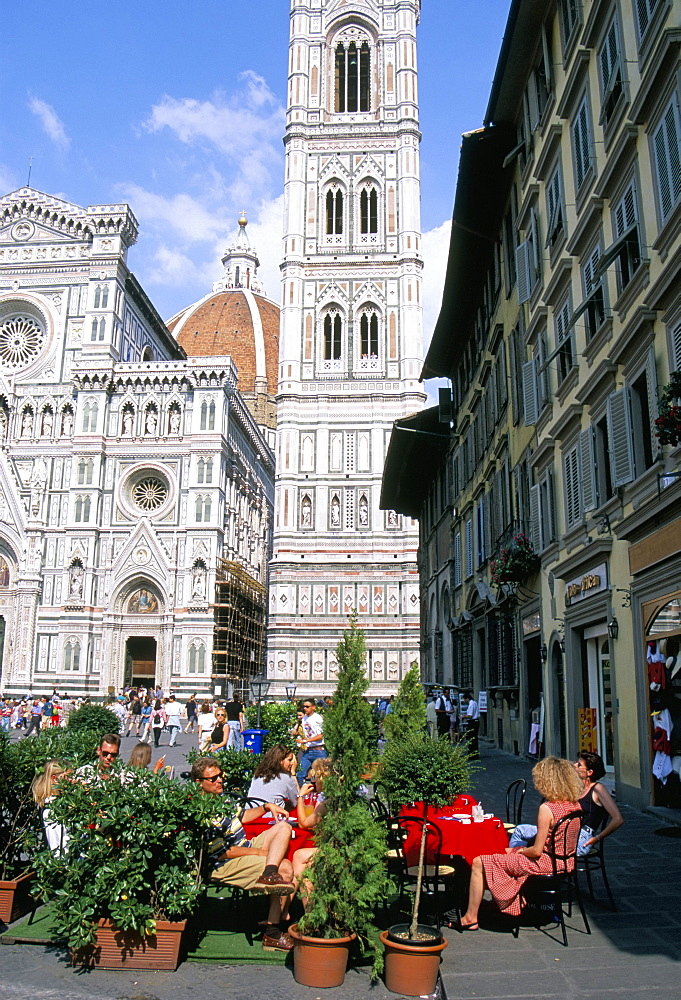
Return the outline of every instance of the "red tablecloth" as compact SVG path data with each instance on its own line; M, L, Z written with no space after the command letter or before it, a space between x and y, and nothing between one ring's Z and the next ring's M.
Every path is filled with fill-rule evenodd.
M288 859L292 860L294 853L300 849L314 846L313 834L312 831L301 830L294 824L289 824L292 828L292 835L287 854ZM259 819L248 823L243 824L248 838L252 839L272 826L272 821L268 819Z
M479 823L466 824L448 817L456 810L449 806L446 811L429 810L428 820L438 828L442 837L441 855L460 855L470 864L474 858L482 854L502 853L508 845L508 837L502 821L495 817ZM405 854L410 865L418 863L418 858L420 843L420 831L416 824L411 824L404 847ZM436 845L436 836L429 835L426 846L427 854L427 861L432 861ZM416 809L411 810L403 815L419 816Z

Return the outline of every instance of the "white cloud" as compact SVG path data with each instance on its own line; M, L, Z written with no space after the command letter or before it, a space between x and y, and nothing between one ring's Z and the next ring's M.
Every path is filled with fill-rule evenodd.
M186 193L180 193L169 197L149 191L137 184L123 184L119 186L123 195L130 203L134 213L142 222L147 221L160 224L167 234L169 227L175 231L181 243L193 243L215 239L225 228L223 209L211 202L204 205L196 198Z
M424 266L422 287L423 311L423 333L424 348L426 352L440 311L444 286L451 231L451 220L447 220L440 225L422 234L422 247Z
M43 129L48 136L60 149L65 150L70 146L70 139L67 134L64 125L58 116L54 108L43 100L34 97L29 100L28 105L29 109L39 120Z

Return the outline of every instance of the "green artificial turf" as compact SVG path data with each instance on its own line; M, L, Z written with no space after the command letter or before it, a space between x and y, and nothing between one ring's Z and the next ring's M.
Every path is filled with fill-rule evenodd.
M263 950L257 921L264 918L266 911L266 901L260 896L248 896L241 901L231 901L228 890L219 891L211 889L196 915L189 921L188 930L185 934L185 959L189 961L211 961L223 963L282 964L286 961L287 952L272 952ZM32 918L27 917L12 926L2 938L6 943L54 945L56 941L53 923L53 907L49 903L39 909Z

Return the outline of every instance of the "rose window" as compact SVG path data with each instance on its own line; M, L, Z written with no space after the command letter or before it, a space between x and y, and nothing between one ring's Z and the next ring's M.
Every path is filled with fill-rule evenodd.
M162 507L165 503L168 497L168 485L161 479L154 476L148 476L136 482L132 489L132 498L137 507L144 511L150 512L155 511Z
M27 365L38 355L43 345L44 335L42 328L34 318L28 315L16 314L4 320L0 326L0 362L11 368L19 368Z

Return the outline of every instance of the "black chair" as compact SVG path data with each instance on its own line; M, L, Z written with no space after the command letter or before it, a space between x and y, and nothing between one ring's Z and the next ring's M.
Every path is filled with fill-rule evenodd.
M521 890L521 896L530 910L550 911L561 927L564 947L568 947L568 942L564 911L563 890L567 890L568 915L571 915L573 894L577 901L587 934L592 934L582 902L576 867L578 838L583 814L581 810L570 812L558 821L551 832L547 852L551 858L552 870L544 875L529 875ZM513 935L518 936L519 925L515 926Z
M443 861L442 852L442 834L438 827L426 820L426 859L428 863L424 864L421 892L422 900L424 896L432 902L434 920L438 929L442 923L440 902L443 897L451 896L451 887L448 881L456 875L454 866ZM397 862L396 873L401 901L408 887L415 887L418 876L418 862L410 864L404 852L404 845L411 832L416 832L419 845L422 835L424 820L418 817L399 817L396 821L397 829L392 832Z
M235 798L234 802L238 819L241 820L246 809L266 806L268 803L263 798L244 796Z
M522 810L524 798L526 793L527 783L525 779L520 778L513 781L508 787L506 793L506 821L503 825L509 834L522 822Z
M588 854L577 856L576 867L578 874L585 873L589 894L592 902L595 898L592 879L592 872L600 871L603 882L612 910L616 911L617 907L611 890L606 871L604 850L605 840L599 840L591 848ZM600 830L607 825L609 818L607 814L598 830Z

